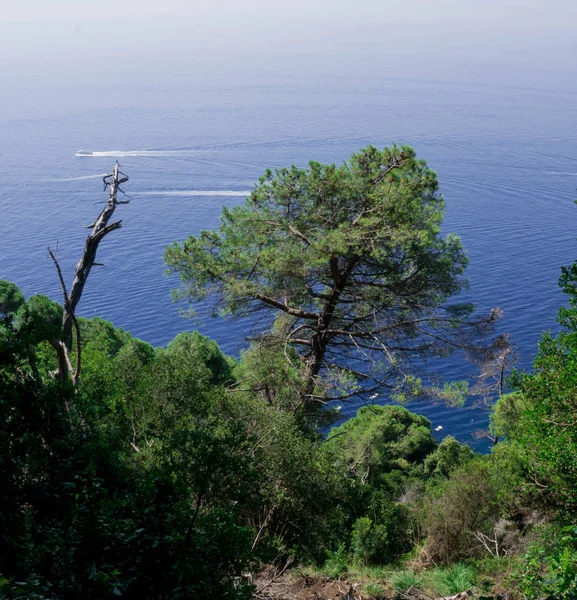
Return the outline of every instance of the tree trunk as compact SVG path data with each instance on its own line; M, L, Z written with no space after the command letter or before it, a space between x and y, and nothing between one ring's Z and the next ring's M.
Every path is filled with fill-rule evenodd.
M319 317L316 330L311 339L312 347L311 353L307 359L305 365L305 373L306 383L303 395L303 400L305 403L310 402L316 385L316 380L322 367L327 347L330 341L328 332L337 306L342 292L346 287L349 278L356 264L356 260L352 260L341 273L338 267L338 259L333 255L330 260L331 271L333 275L334 285Z
M121 227L122 220L108 224L118 204L128 204L130 200L118 201L117 194L120 184L128 181L128 177L119 171L119 165L116 161L113 173L104 177L105 190L109 186L109 198L105 207L95 222L88 227L93 229L87 238L83 254L76 267L75 276L72 286L68 295L61 278L61 284L65 300L61 334L59 340L53 340L52 345L57 353L58 367L55 373L56 378L65 379L72 375L76 384L80 370L80 355L78 351L76 371L71 373L71 363L69 357L72 344L72 330L75 320L74 312L81 296L89 274L95 263L96 255L99 244L104 237L110 232ZM54 257L53 258L59 271L58 265ZM77 336L80 334L77 327Z

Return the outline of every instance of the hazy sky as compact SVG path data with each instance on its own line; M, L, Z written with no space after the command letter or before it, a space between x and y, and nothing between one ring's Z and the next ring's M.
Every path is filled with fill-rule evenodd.
M130 78L201 72L209 70L238 72L262 69L353 73L442 77L453 72L474 79L476 70L490 77L492 71L507 79L509 73L528 77L555 74L558 80L577 72L577 1L569 0L334 0L0 0L0 74L8 81L33 83L51 79L65 82L89 73L98 78L110 71Z

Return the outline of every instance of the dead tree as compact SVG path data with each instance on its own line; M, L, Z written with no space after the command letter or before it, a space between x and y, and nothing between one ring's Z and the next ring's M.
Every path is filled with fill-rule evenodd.
M116 195L119 191L124 194L119 186L130 178L120 171L117 161L112 173L104 176L104 190L109 189L109 197L105 207L94 223L86 227L92 230L87 238L83 254L76 267L74 279L69 294L66 288L59 265L51 249L47 248L56 267L64 299L64 310L60 338L50 341L57 354L57 369L54 374L55 378L64 379L71 377L74 384L78 384L81 368L80 330L75 314L75 310L80 299L89 274L93 266L98 265L95 261L98 247L103 238L112 231L121 227L122 220L109 223L118 204L128 204L129 200L118 200ZM70 357L70 353L73 341L73 326L76 334L76 367L73 367Z
M481 348L473 358L480 372L478 376L474 377L477 381L470 391L471 395L480 398L472 407L478 407L491 411L496 402L507 392L507 378L519 358L515 344L510 339L510 335L506 333L499 336L492 345L485 348ZM482 430L474 433L475 438L490 438L494 446L500 441L498 436L491 436L491 431Z

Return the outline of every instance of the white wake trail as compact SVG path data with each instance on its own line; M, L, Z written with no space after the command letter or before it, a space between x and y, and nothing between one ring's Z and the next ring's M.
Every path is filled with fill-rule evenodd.
M91 158L96 157L170 157L189 156L198 152L194 150L168 150L164 151L150 150L130 150L126 151L120 150L113 150L109 151L96 151L92 152L84 151L78 151L74 156Z
M98 174L82 176L62 178L49 179L45 181L60 182L77 181L94 179L98 178L102 178L108 174L103 172L102 174Z
M221 190L159 190L156 191L130 192L134 196L138 195L149 196L173 196L182 197L205 196L232 196L245 197L251 194L251 191Z

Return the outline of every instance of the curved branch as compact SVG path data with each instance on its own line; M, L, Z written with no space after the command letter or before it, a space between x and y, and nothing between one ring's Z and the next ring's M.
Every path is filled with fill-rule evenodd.
M60 283L64 299L64 306L65 310L69 315L73 322L76 333L76 352L77 358L76 363L76 369L73 369L69 354L68 347L61 341L57 342L58 347L52 344L56 350L59 358L59 362L58 375L65 378L69 371L72 376L73 384L77 387L81 370L81 344L80 329L78 321L74 313L59 264L50 247L48 247L49 254L55 265ZM64 358L67 372L65 373L62 372L62 358Z

